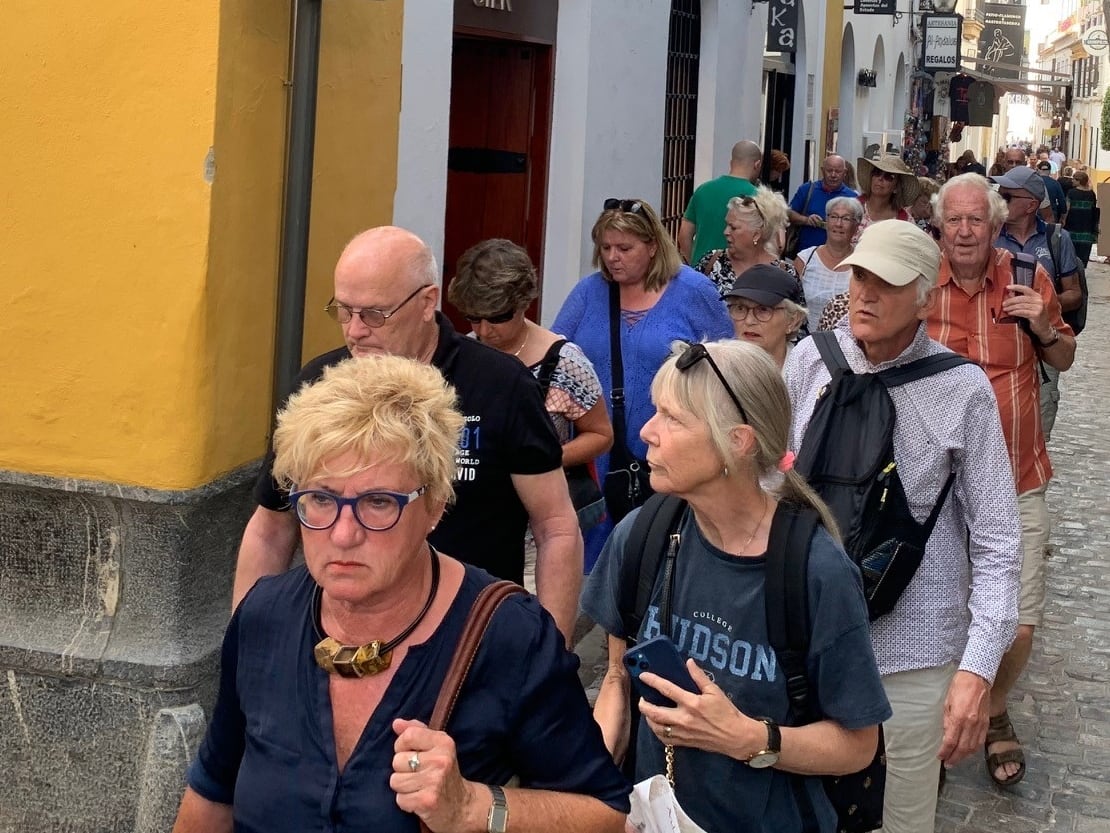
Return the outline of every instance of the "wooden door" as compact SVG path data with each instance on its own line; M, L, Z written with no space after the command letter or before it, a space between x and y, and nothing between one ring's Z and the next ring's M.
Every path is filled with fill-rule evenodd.
M508 41L456 37L453 50L444 259L444 298L459 256L473 244L491 237L504 237L525 247L538 269L542 258L543 219L550 113L550 47ZM470 328L446 300L443 308L462 332ZM535 304L529 314L535 318Z

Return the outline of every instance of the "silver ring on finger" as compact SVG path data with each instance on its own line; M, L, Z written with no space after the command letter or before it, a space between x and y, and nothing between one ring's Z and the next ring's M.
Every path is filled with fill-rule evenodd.
M418 753L414 751L408 760L408 764L410 772L415 773L418 771L420 764Z

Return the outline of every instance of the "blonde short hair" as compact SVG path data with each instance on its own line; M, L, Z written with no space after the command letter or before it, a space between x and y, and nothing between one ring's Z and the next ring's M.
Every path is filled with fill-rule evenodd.
M769 253L776 257L780 256L782 248L778 233L785 230L788 220L788 206L781 195L764 186L757 186L755 197L732 197L727 204L727 212L737 214L745 224L754 229L766 231L764 247Z
M322 378L293 394L279 414L273 440L275 455L272 475L286 489L323 475L346 477L382 462L410 467L432 502L450 502L454 498L455 457L464 420L456 407L456 394L434 366L397 356L383 355L352 358L326 369ZM328 467L335 459L352 452L359 462L353 469L339 471Z

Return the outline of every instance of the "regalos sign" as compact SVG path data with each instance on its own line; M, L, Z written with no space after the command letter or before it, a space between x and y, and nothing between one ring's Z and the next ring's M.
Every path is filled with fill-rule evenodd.
M945 71L956 72L960 67L960 52L962 17L958 15L924 15L923 60L922 67L926 72Z

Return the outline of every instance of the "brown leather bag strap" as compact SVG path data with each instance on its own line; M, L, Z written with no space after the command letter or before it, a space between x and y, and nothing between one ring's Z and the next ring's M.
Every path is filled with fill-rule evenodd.
M513 594L527 592L524 588L510 581L503 580L488 585L480 591L472 605L436 702L428 725L432 730L441 731L445 729L482 639L494 614L502 602Z

